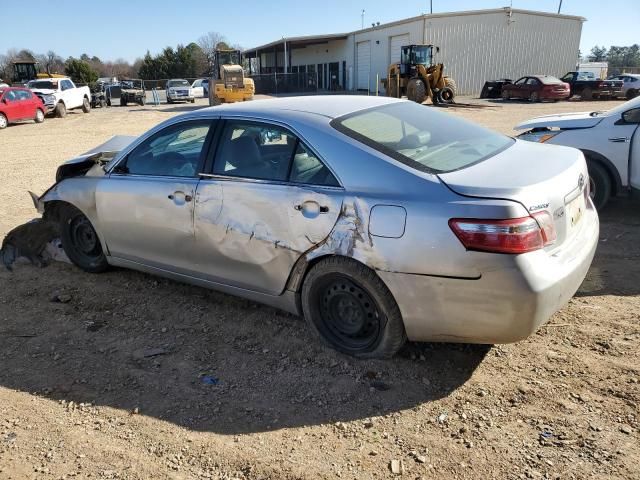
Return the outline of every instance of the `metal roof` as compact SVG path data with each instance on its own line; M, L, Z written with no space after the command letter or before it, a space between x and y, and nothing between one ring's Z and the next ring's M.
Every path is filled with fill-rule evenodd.
M257 51L280 45L287 41L288 48L301 48L308 45L326 43L331 40L347 39L349 35L372 31L387 27L398 25L424 19L428 20L445 17L450 17L480 15L496 13L501 13L524 14L576 20L582 22L588 21L585 17L545 12L504 7L503 8L479 10L459 11L430 14L424 14L413 17L403 19L345 33L291 37L287 37L259 46L244 50L244 55L252 59L251 54Z

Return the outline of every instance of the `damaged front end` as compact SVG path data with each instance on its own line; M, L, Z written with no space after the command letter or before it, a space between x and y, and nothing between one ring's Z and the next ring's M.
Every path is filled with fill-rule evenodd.
M81 209L86 206L91 208L92 194L87 193L90 189L65 186L64 180L77 177L91 177L98 178L104 176L108 164L116 157L118 153L132 142L137 137L123 136L114 136L106 142L79 156L59 166L56 173L56 182L40 196L30 191L29 192L35 208L43 216L32 220L13 229L5 236L0 249L0 260L7 269L11 270L13 265L20 257L37 266L44 267L54 260L69 261L61 247L61 243L59 239L59 230L56 213L57 208L45 209L45 203L58 201L70 203Z

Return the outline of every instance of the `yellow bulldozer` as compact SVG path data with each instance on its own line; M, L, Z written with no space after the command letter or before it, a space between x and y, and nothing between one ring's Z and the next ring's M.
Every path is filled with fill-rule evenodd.
M433 104L446 103L453 103L456 92L456 85L453 79L444 75L444 65L440 63L433 63L434 52L439 52L439 47L432 45L408 45L401 47L401 58L399 63L394 63L389 66L387 78L381 80L387 96L398 98L405 96L409 99L418 103L423 103L427 98L431 98Z
M244 71L242 65L241 52L238 50L222 50L220 49L215 52L213 75L209 80L209 88L208 90L210 106L218 105L222 103L231 103L252 100L255 92L255 85L253 80L244 76Z

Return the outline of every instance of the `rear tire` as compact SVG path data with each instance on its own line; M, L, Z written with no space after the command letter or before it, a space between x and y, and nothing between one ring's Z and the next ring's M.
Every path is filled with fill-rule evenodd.
M626 98L629 100L635 98L640 92L640 90L636 89L628 89L626 93Z
M106 271L109 267L106 257L103 252L99 237L87 217L79 210L71 205L68 205L60 210L60 232L63 249L71 261L77 266L83 270L90 273L100 273Z
M510 95L508 91L504 90L502 90L501 95L502 99L506 101L509 100L510 100Z
M610 198L612 190L612 183L609 175L604 167L598 163L593 161L588 161L587 163L590 179L590 194L593 202L597 210L601 210L606 205Z
M322 260L311 268L304 281L301 297L304 316L311 329L333 348L343 353L360 358L391 358L406 342L405 329L399 308L390 291L373 270L349 258L341 257L331 257Z
M36 114L34 119L35 123L40 123L44 122L45 118L45 116L44 111L38 108L37 110L36 108Z
M82 110L85 113L90 113L91 109L91 105L88 99L86 97L83 99Z
M426 88L423 81L419 79L415 78L408 81L407 87L407 98L412 101L421 104L426 100Z
M55 116L58 118L62 118L66 117L67 113L66 106L61 102L60 102L56 105L55 110Z
M4 114L0 113L0 130L4 129L7 127L8 123L7 117Z
M529 97L530 102L535 103L540 102L540 98L539 93L534 91L533 93L532 91Z

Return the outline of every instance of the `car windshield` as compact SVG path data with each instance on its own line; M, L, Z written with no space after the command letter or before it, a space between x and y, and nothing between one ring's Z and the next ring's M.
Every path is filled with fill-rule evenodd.
M562 83L562 81L556 77L552 76L539 76L541 77L536 77L544 84L555 84Z
M168 86L170 87L183 86L190 86L188 82L185 80L172 80L168 82Z
M450 114L436 111L412 102L406 101L356 112L333 120L331 124L334 128L375 149L411 167L424 172L441 173L457 170L479 162L502 151L514 143L513 139L456 117Z
M32 81L28 83L28 88L35 89L53 89L53 90L57 89L57 82L47 81Z

